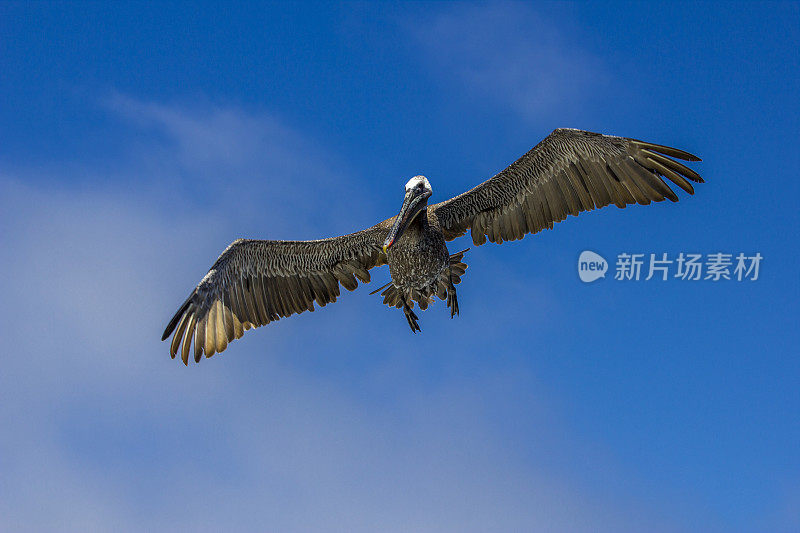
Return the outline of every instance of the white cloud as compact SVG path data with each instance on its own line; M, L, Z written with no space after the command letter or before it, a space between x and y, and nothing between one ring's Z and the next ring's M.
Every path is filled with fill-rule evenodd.
M260 235L267 238L320 238L311 231L323 227L333 234L360 229L352 219L353 214L360 215L358 222L365 227L379 221L362 194L366 181L349 174L344 164L327 151L268 113L227 106L203 105L169 105L138 100L116 93L103 103L112 113L137 127L137 141L130 155L141 172L155 176L148 181L150 185L175 205L184 204L189 198L200 199L201 207L207 211L223 205L235 205L238 215L251 223L268 221Z
M494 100L530 119L548 118L553 114L561 117L590 100L607 82L605 68L597 56L581 45L578 36L560 29L558 22L539 15L532 5L521 3L483 3L479 4L451 4L426 16L414 20L409 29L421 47L430 65L443 80L456 81L484 99Z

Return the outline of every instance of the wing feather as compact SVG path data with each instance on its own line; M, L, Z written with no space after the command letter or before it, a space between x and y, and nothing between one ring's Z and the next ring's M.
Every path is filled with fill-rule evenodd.
M370 281L369 269L387 263L381 247L393 220L389 219L369 229L345 236L315 241L289 241L237 240L224 251L167 325L161 340L166 340L171 334L170 353L173 358L180 351L182 360L186 365L194 342L194 361L224 351L229 343L241 337L246 330L295 314L314 310L314 301L323 307L340 296L339 284L353 291L360 281L365 283Z
M188 364L188 360L189 352L192 340L195 332L196 321L196 317L193 313L186 316L189 316L189 323L183 336L182 341L181 358L184 364Z
M488 240L496 243L521 238L527 233L536 233L572 215L613 204L621 208L634 203L644 205L666 199L677 202L678 198L663 177L690 194L695 192L690 182L703 183L698 173L672 158L700 162L698 157L682 150L628 138L610 136L579 130L557 129L535 147L500 173L467 192L449 200L429 207L429 212L435 215L448 241L469 231L476 246Z
M183 337L184 333L189 322L189 319L191 315L190 313L184 313L180 316L182 317L178 325L170 347L170 354L173 359L178 352L180 341Z
M194 356L195 362L199 362L202 356L206 340L206 326L208 318L207 310L202 312L202 314L197 314L203 318L197 320L197 324L195 336L195 343Z

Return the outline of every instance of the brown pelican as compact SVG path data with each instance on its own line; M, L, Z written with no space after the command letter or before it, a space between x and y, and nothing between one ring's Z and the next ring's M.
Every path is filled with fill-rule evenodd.
M402 309L413 332L419 331L414 302L424 311L436 296L446 301L452 317L459 312L455 286L467 268L462 261L465 250L450 255L445 243L470 231L474 245L520 239L528 233L535 233L580 212L613 204L619 207L679 198L661 178L665 177L691 195L694 191L688 180L702 184L699 174L671 158L697 162L701 159L682 150L632 139L570 129L558 129L497 175L455 198L433 205L427 205L433 191L426 177L416 175L407 182L400 214L367 229L348 235L313 241L236 240L226 248L167 325L162 340L174 333L169 352L173 358L180 351L183 362L187 364L193 341L195 361L226 349L228 343L241 337L244 331L295 314L334 302L340 294L339 284L352 291L361 282L370 282L369 269L388 263L391 281L380 289L385 304Z

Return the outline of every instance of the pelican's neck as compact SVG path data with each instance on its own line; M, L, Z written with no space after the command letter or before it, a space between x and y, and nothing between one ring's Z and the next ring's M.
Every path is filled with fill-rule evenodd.
M428 217L427 212L427 201L425 201L425 204L417 215L412 222L412 226L413 225L420 229L427 229L429 225Z

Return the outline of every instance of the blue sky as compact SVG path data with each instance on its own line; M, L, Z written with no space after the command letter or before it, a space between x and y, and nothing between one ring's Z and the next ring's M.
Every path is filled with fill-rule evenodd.
M797 3L708 4L283 4L277 5L0 3L0 206L3 366L0 379L0 529L363 531L800 531L800 361L797 345L800 251L797 243L800 11ZM237 237L303 239L353 232L397 213L406 179L421 172L430 178L437 202L463 191L505 167L556 127L573 127L645 139L690 150L705 160L695 166L708 181L678 203L589 212L520 242L474 248L465 256L470 267L459 289L461 316L453 322L440 302L421 315L422 334L413 336L402 317L363 287L331 306L253 331L221 355L185 369L159 340L165 322L224 247ZM611 258L621 252L760 252L764 259L757 282L579 282L575 259L587 248ZM381 285L389 276L384 268L372 276Z

